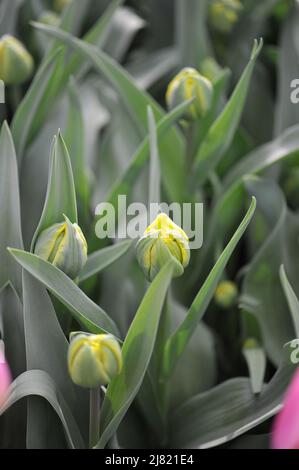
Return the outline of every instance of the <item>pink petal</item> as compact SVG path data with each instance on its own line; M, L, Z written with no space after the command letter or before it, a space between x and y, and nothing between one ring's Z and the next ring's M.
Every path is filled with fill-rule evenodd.
M272 444L272 448L277 449L299 449L299 367L295 373L284 399L283 408L276 418L273 427Z
M8 365L4 358L4 357L0 350L0 408L8 397L8 393L9 387L12 381L11 376L10 370Z

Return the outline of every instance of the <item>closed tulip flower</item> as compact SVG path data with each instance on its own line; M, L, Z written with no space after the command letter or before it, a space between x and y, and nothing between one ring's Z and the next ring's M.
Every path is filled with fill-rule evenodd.
M55 224L41 232L36 242L34 252L43 259L50 262L55 266L67 274L71 279L75 279L78 275L86 262L87 258L87 244L84 236L80 228L75 222L73 225L65 215L65 222L61 223Z
M210 6L209 16L211 24L214 28L216 30L222 33L229 33L232 29L235 23L238 21L240 12L242 11L243 7L242 3L238 0L213 0Z
M26 81L32 74L34 65L32 56L30 54L19 40L10 35L4 35L0 40L0 79L7 85L17 85Z
M283 408L276 418L274 424L272 438L272 448L277 449L299 449L299 368L298 368L287 391L283 404Z
M68 367L71 378L75 384L85 388L96 388L100 386L109 384L120 372L122 368L122 356L120 347L118 341L111 335L107 334L91 335L93 334L77 333L71 340L68 353Z
M169 110L170 110L190 99L194 99L183 115L183 119L187 121L194 121L204 116L210 108L212 99L213 91L212 85L210 81L193 68L188 67L181 70L173 79L168 86L166 94L166 102Z
M152 281L163 266L169 259L170 254L177 260L177 266L174 272L174 277L178 277L184 272L184 268L188 265L190 257L189 241L187 234L165 214L161 212L154 221L145 231L142 237L138 242L136 246L137 259L147 279Z

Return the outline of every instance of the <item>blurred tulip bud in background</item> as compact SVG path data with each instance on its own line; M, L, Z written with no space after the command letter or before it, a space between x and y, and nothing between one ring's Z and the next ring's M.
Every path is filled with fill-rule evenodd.
M193 68L188 67L181 70L171 81L168 86L166 94L166 101L169 111L188 100L194 98L194 100L185 112L182 118L188 121L194 121L204 116L210 108L213 94L213 88L210 81Z
M209 16L210 22L213 28L219 32L224 33L229 33L239 18L240 12L242 11L243 7L242 3L238 0L212 0L209 11Z
M145 231L142 237L138 242L136 246L136 251L138 262L148 280L152 281L159 271L167 262L171 254L177 260L177 267L174 271L174 278L182 275L185 267L189 264L190 256L189 239L185 232L177 225L165 214L161 212L154 221Z
M0 79L7 85L17 85L26 81L32 74L34 65L33 58L20 41L14 37L9 35L4 35L0 40Z
M53 6L54 10L58 13L61 13L68 4L71 3L72 0L54 0Z
M8 397L9 389L10 385L12 381L10 370L8 365L5 359L3 351L1 347L2 343L0 340L0 409Z
M46 25L53 26L58 26L60 22L60 16L54 12L52 11L47 10L43 12L38 19L38 23L39 22Z
M218 285L216 289L214 297L217 304L219 306L225 309L227 309L235 305L238 297L238 290L236 285L234 282L227 280L223 281L221 281Z
M96 388L100 386L109 384L120 372L122 368L122 353L118 342L113 335L105 334L94 335L82 333L78 333L72 336L68 353L68 365L69 373L73 382L81 387L90 388Z
M290 385L287 391L283 404L283 408L277 416L274 422L272 438L272 448L277 449L299 449L299 369L297 369Z
M37 239L34 251L36 255L40 256L44 260L48 261L68 275L71 279L75 279L78 275L86 262L87 258L87 242L80 228L75 222L73 225L65 215L65 222L61 223L55 224L41 232Z

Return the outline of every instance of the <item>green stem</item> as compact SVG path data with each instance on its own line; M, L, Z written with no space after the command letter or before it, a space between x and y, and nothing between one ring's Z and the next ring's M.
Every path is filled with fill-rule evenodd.
M90 389L90 410L89 433L89 447L92 448L96 445L99 439L100 435L100 418L101 396L101 388L96 388L94 389Z

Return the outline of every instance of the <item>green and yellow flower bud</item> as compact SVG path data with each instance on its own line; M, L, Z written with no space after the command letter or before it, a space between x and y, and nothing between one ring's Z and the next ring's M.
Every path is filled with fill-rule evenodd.
M72 0L54 0L53 6L54 10L58 13L61 13L68 4L71 3Z
M182 117L185 121L194 121L204 116L210 108L212 100L213 90L211 82L196 70L189 67L181 70L173 79L168 86L166 94L166 101L169 111L188 100L193 98L194 100L187 109Z
M237 21L238 21L241 10L242 11L243 7L242 3L238 0L212 0L209 11L209 16L212 27L219 32L226 34L230 32Z
M137 259L147 279L152 281L159 271L167 263L171 254L177 262L174 272L174 278L182 275L185 267L189 264L190 256L189 239L185 232L177 225L165 214L161 212L154 221L145 231L142 237L138 242L136 246Z
M34 251L36 255L47 261L48 261L68 275L71 279L75 279L78 275L86 262L87 258L87 244L84 236L80 228L75 222L73 225L65 215L65 222L55 224L41 232L37 239Z
M90 388L96 388L100 386L109 384L120 372L122 368L122 353L118 342L113 335L105 334L94 335L83 333L78 333L73 336L70 343L68 353L68 368L70 376L73 382L81 387Z
M7 85L17 85L26 81L32 74L34 65L33 58L21 42L11 35L4 35L0 40L0 79Z
M238 291L237 287L235 283L231 281L226 280L220 282L217 287L214 295L215 301L219 306L225 309L227 309L235 305L238 297Z

